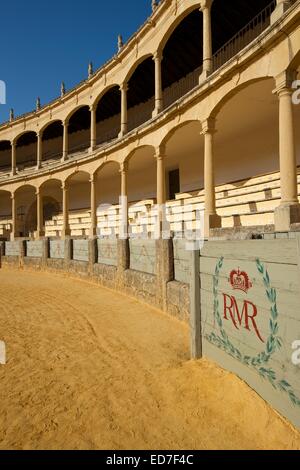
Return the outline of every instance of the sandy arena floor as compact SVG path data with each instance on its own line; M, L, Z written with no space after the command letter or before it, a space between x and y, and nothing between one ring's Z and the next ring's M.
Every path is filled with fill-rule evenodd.
M0 339L5 341L8 349L8 363L0 368L0 449L7 449L265 449L300 449L300 434L294 430L241 381L205 360L196 363L188 362L188 327L133 300L85 282L48 274L2 270L0 274L1 309L0 314Z

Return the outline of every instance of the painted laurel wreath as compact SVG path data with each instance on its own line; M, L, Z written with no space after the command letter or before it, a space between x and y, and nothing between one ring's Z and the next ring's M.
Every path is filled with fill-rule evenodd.
M263 279L267 297L271 305L270 309L269 336L266 343L266 350L254 357L244 355L233 345L224 329L222 319L219 310L218 288L220 271L223 267L224 259L223 256L217 263L213 280L214 310L214 316L220 331L221 337L212 332L210 335L205 335L205 339L234 358L238 360L245 365L255 369L261 377L266 380L272 385L274 389L279 390L287 394L293 405L300 407L300 400L296 395L291 385L285 380L278 380L275 372L268 364L272 355L282 347L282 339L278 336L279 330L279 325L278 320L279 314L277 306L277 297L276 290L271 286L270 279L268 272L264 265L257 258L256 266Z

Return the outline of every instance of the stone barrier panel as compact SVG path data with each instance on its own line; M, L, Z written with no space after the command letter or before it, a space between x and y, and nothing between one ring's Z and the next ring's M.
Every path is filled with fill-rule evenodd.
M88 262L89 260L89 255L88 240L73 240L73 260L76 261L81 261Z
M65 251L64 249L65 245L63 240L50 240L50 258L53 259L64 259L64 255Z
M137 271L146 273L151 274L156 274L156 244L155 240L148 240L132 239L129 241L130 253L130 269Z
M190 284L191 270L191 252L186 249L187 245L187 241L182 239L173 239L174 257L174 276L176 281L187 284Z
M203 354L218 363L223 367L235 373L244 380L275 408L297 426L300 427L300 365L293 360L295 353L293 346L300 338L300 317L299 313L300 297L300 242L294 239L276 240L206 242L200 256L200 276L201 290L200 295Z
M19 241L15 241L11 242L5 242L5 255L8 256L19 256L20 252L20 246Z
M26 256L30 258L41 258L43 253L43 242L39 240L37 241L27 241L26 244Z
M98 252L98 264L104 264L110 266L117 266L118 262L117 257L117 239L99 239L97 240Z

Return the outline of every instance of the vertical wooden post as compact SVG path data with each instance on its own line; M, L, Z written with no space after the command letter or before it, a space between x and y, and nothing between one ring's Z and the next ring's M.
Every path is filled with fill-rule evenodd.
M200 359L202 356L201 312L201 296L200 289L201 285L200 278L200 250L195 250L191 252L191 272L190 295L190 325L191 347L191 358L195 360Z

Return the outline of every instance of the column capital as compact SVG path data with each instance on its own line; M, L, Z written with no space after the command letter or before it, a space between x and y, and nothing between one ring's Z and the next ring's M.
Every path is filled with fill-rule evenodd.
M129 87L128 88L128 84L129 83L125 82L121 84L119 88L121 92L127 92Z
M15 200L16 197L15 192L12 192L10 198L12 199L10 200Z
M67 128L69 125L69 119L66 119L62 121L63 127Z
M92 103L94 104L89 105L89 109L91 113L95 111L96 111L97 107L96 103Z
M62 184L61 188L63 191L68 189L68 185L67 181L63 181Z
M93 174L91 175L90 176L89 182L92 184L95 183L97 178L96 175L97 174Z
M201 122L202 126L202 130L201 133L202 135L209 134L213 134L217 132L216 129L216 119L214 118L209 118Z
M200 11L202 11L202 12L206 9L211 9L213 1L214 0L200 0Z
M36 188L35 195L38 196L41 194L41 188Z
M127 173L128 171L128 161L125 161L120 164L120 168L119 172L122 173Z
M276 87L273 93L279 95L283 92L294 92L294 90L292 87L293 83L297 78L297 71L291 70L286 70L281 73L275 77L275 81Z
M160 51L156 51L153 55L153 60L155 61L157 60L162 61L163 59L163 53Z
M166 158L167 157L166 155L165 146L163 145L164 146L157 147L155 152L154 157L157 160L162 160Z

